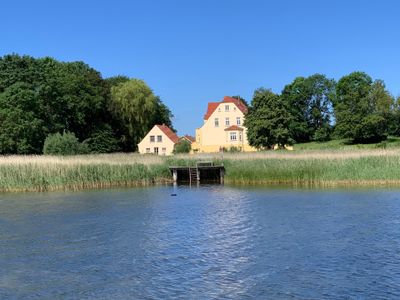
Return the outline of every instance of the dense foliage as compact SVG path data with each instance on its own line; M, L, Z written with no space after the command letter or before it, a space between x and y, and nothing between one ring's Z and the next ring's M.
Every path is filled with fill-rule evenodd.
M286 105L282 100L282 97L269 90L261 88L256 90L247 115L244 124L248 129L247 133L249 144L258 148L270 148L277 144L281 149L287 144L291 144L292 140L290 134L290 125L293 121L293 117L290 115L289 110Z
M340 79L337 85L337 96L335 102L336 126L335 131L340 137L352 139L355 142L365 143L372 142L378 142L387 138L391 112L391 108L394 103L392 96L385 90L385 86L383 82L379 80L373 81L371 77L365 73L359 72L354 72Z
M45 140L43 149L43 153L47 155L68 155L87 154L89 151L86 144L83 144L79 142L74 133L69 133L63 132L62 136L60 133L50 134Z
M384 82L380 80L373 81L370 76L362 72L354 72L342 78L337 83L332 79L327 79L324 75L316 74L306 78L302 77L297 78L283 89L281 95L277 95L268 90L262 88L255 91L245 123L248 129L248 138L250 145L259 148L270 148L272 144L281 146L292 141L298 143L313 141L328 141L333 134L336 138L346 139L351 143L365 143L378 142L386 139L389 134L400 136L400 107L399 100L395 101L391 94L386 90Z
M174 151L172 151L176 154L181 153L189 153L191 150L191 143L186 140L182 139L174 146Z
M46 136L65 131L73 133L80 142L85 141L90 151L96 153L102 152L125 151L135 150L137 141L141 139L148 128L157 123L171 124L171 112L153 92L150 88L146 87L146 95L152 102L153 114L143 115L143 110L137 99L141 97L141 90L134 90L125 95L124 107L130 107L129 114L140 116L131 120L127 114L121 116L120 112L128 112L117 105L115 100L111 97L113 89L118 90L122 86L131 82L140 82L124 76L119 76L103 79L100 73L82 62L60 62L49 57L36 59L29 56L7 55L0 58L0 154L16 153L20 154L41 153Z

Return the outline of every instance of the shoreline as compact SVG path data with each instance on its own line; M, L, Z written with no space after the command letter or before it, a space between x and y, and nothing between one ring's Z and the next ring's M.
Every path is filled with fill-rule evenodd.
M240 186L278 186L323 188L346 187L400 187L400 149L395 151L377 151L327 152L323 151L301 152L268 152L225 154L222 158L220 154L192 155L179 155L168 157L149 156L136 154L117 154L57 157L53 156L0 156L0 193L12 192L72 191L107 188L153 186L173 183L172 176L168 167L172 165L195 166L196 162L207 160L226 166L225 183Z

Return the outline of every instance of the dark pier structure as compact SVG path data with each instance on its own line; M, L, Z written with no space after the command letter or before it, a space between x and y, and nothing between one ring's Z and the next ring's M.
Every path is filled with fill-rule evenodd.
M173 177L174 183L181 182L187 182L191 184L195 183L206 182L216 182L223 183L224 181L225 169L223 165L219 165L217 166L212 163L214 162L198 162L195 167L185 166L170 166L169 168Z

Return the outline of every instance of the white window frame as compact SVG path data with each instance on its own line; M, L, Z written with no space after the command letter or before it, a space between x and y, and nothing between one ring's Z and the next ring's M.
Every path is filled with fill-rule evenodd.
M226 126L230 126L230 122L229 117L226 117L225 120L225 124Z
M159 152L159 148L158 147L154 147L154 154L157 154L158 156Z
M241 125L241 118L239 117L237 117L236 120L237 125Z
M162 135L157 135L157 142L162 142Z
M225 105L225 112L229 112L229 105Z
M231 131L230 134L230 141L232 142L236 142L237 140L237 135L236 131Z
M155 143L155 137L156 136L152 135L150 137L150 143Z
M214 121L214 125L215 127L219 127L219 118L215 118Z

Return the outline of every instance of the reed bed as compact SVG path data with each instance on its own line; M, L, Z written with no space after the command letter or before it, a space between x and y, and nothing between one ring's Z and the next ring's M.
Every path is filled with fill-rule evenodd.
M372 149L368 150L334 151L273 151L250 153L225 153L186 155L179 155L167 157L133 154L114 154L67 156L0 156L0 191L40 191L71 190L120 186L132 186L171 182L171 175L167 166L193 166L199 161L212 161L216 163L223 163L226 169L225 182L237 184L283 184L295 186L318 186L322 187L347 185L400 186L400 149Z
M110 154L108 155L66 156L65 157L45 156L8 156L0 157L0 191L6 192L11 191L40 191L71 190L108 187L117 186L126 186L147 185L157 183L161 183L170 181L170 176L168 167L165 163L165 159L155 156L141 156L137 154Z

